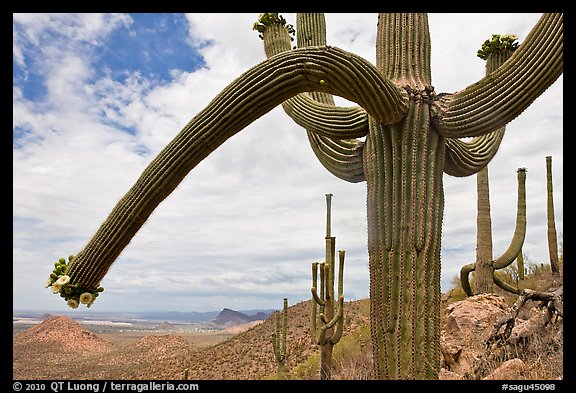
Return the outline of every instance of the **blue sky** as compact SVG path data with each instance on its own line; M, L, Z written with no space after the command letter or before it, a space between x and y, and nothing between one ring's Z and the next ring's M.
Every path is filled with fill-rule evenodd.
M265 59L262 42L251 28L259 14L15 14L13 20L13 309L69 311L65 303L43 286L56 259L79 252L144 168L194 115L241 73ZM227 307L235 309L278 308L285 296L292 304L309 298L311 262L324 258L325 193L333 193L333 230L338 248L347 250L344 285L347 301L369 296L366 238L366 184L349 184L331 176L316 160L301 129L278 107L236 135L195 168L153 214L116 261L101 284L107 289L90 311L153 310L210 311ZM547 262L545 157L552 154L557 232L561 241L563 226L563 82L562 76L519 117L509 124L503 144L489 168L494 248L495 257L506 250L514 230L516 206L516 168L527 167L528 227L524 250L533 263ZM484 76L484 62L474 54L491 33L517 33L521 43L540 14L429 14L432 47L432 79L437 91L453 92L464 88ZM446 207L442 240L442 286L445 291L462 265L475 260L476 177L454 178L444 175ZM356 53L375 63L376 14L327 14L328 43ZM289 22L295 24L295 14L283 14Z

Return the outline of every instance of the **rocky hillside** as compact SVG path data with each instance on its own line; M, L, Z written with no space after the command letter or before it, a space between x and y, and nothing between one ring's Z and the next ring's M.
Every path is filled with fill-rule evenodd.
M114 345L83 328L68 317L53 317L39 325L14 335L14 347L13 377L19 379L181 379L185 368L189 370L189 379L268 379L275 378L277 368L270 339L276 323L272 317L218 344L206 347L196 347L175 333L148 336L134 343L122 346ZM517 318L512 337L512 343L493 351L487 351L484 342L491 333L495 322L509 314L512 308L501 295L491 294L476 296L448 304L444 309L441 348L443 357L441 379L557 379L563 377L563 318L555 318L546 323L546 310L541 309L538 302L534 302ZM345 330L341 341L334 347L334 379L371 379L371 349L369 327L369 305L367 299L345 303ZM287 350L289 355L287 365L290 379L318 379L319 351L308 335L310 300L290 306L288 310ZM68 356L59 356L63 350ZM531 330L538 334L528 334Z
M24 348L31 347L39 351L51 352L74 353L87 354L104 352L110 350L113 345L108 341L82 327L79 323L68 317L64 316L50 316L43 322L24 331L14 335L14 343Z

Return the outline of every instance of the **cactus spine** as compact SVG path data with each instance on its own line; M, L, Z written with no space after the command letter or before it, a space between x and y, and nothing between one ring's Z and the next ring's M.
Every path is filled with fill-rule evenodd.
M273 351L276 361L278 369L277 370L277 375L278 379L286 379L286 365L287 357L286 342L287 320L288 302L287 298L283 298L283 324L280 323L280 312L275 313L276 321L275 330L272 334L272 340Z
M298 124L305 128L313 151L329 172L349 182L366 181L370 280L370 318L375 379L437 379L440 368L440 249L444 202L442 177L444 172L457 176L469 176L482 168L492 157L495 131L517 117L563 73L563 14L543 14L511 58L490 75L451 94L436 94L431 83L431 49L427 14L382 14L378 16L376 43L376 66L357 55L326 44L325 20L323 14L297 14L298 47L293 49L286 25L272 24L261 34L268 59L250 68L227 86L175 136L144 170L135 183L119 201L84 248L71 262L69 269L70 284L95 290L113 263L160 203L173 192L190 171L224 142L278 105ZM351 108L336 107L332 94L358 104ZM473 144L461 143L458 138L479 137Z
M338 289L338 307L335 312L334 284L335 276L335 237L331 236L331 200L332 194L326 194L327 211L326 232L326 261L321 263L312 262L312 284L311 317L310 332L313 342L320 346L321 356L320 379L325 380L331 379L332 371L332 357L333 347L339 342L342 335L344 318L343 313L344 306L343 285L343 273L345 254L345 250L339 250ZM318 294L318 267L320 267L320 294ZM317 314L318 306L321 313Z
M558 254L558 249L557 236L555 224L554 206L553 197L552 167L552 157L547 155L546 160L547 186L547 229L549 252L551 268L553 275L560 275L560 270Z

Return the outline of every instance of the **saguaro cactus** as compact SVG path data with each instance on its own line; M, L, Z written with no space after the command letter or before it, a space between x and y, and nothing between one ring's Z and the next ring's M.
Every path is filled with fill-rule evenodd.
M492 292L493 286L493 264L492 233L490 209L489 182L488 164L476 174L477 180L477 239L474 283L475 285L475 294L486 293ZM518 47L517 38L515 35L507 35L501 36L497 34L493 34L490 40L486 40L476 55L486 61L486 75L490 75L493 72L509 58ZM505 132L505 127L501 127L496 133L495 144L499 145ZM493 149L494 153L497 149Z
M511 264L518 256L521 252L523 243L525 238L526 228L526 193L525 188L526 168L518 168L517 173L518 185L517 214L515 230L510 244L505 252L498 258L491 262L492 273L492 277L491 281L503 289L513 293L520 294L519 288L514 287L502 280L494 274L495 270L503 269ZM468 296L474 295L469 282L469 274L475 270L476 264L472 263L464 266L461 270L460 275L462 287L465 292Z
M342 335L344 318L343 273L345 254L345 250L339 250L338 289L338 307L335 311L334 293L335 265L334 253L335 249L335 237L331 236L331 200L332 194L326 194L327 207L326 240L326 261L321 263L312 262L312 291L310 334L313 342L320 346L321 356L320 379L325 380L331 379L332 371L332 357L333 347L339 342ZM318 288L318 267L320 267L320 285ZM316 313L319 307L320 314ZM320 294L317 293L320 288Z
M440 368L440 248L444 201L442 177L444 172L456 176L467 176L475 173L489 162L495 148L495 131L517 117L563 73L563 14L543 14L516 52L492 74L452 94L436 94L431 82L430 54L431 50L427 14L380 14L377 18L376 65L352 53L326 44L325 22L322 14L298 14L297 19L297 48L292 49L288 28L280 22L266 27L262 34L268 59L250 68L225 88L177 134L146 168L136 182L120 200L90 240L71 262L67 273L73 286L94 291L113 263L160 203L171 193L194 167L228 139L281 103L293 121L307 130L312 149L326 169L340 178L352 182L366 181L370 280L370 308L375 377L383 379L436 379ZM332 95L340 96L359 105L345 108L335 106ZM469 142L460 141L464 137L475 137Z
M554 275L560 275L560 268L558 254L558 250L557 235L556 231L554 210L553 193L552 170L552 157L547 155L546 160L547 186L547 232L551 269Z
M287 323L288 303L287 298L283 298L283 324L280 323L280 312L276 312L276 321L275 332L272 333L272 337L271 339L275 358L277 363L278 369L277 373L278 379L286 379L286 363L287 359L286 340Z

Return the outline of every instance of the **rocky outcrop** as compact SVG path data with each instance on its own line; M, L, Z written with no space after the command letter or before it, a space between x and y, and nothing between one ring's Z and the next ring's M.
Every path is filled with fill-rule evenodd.
M494 323L507 314L509 308L503 297L495 294L479 294L451 304L446 307L445 311L441 336L441 350L443 357L443 363L442 367L463 377L473 375L475 363L484 351L484 342L492 332Z
M524 379L525 363L520 359L516 358L507 361L503 363L486 377L482 378L484 380L517 380Z

